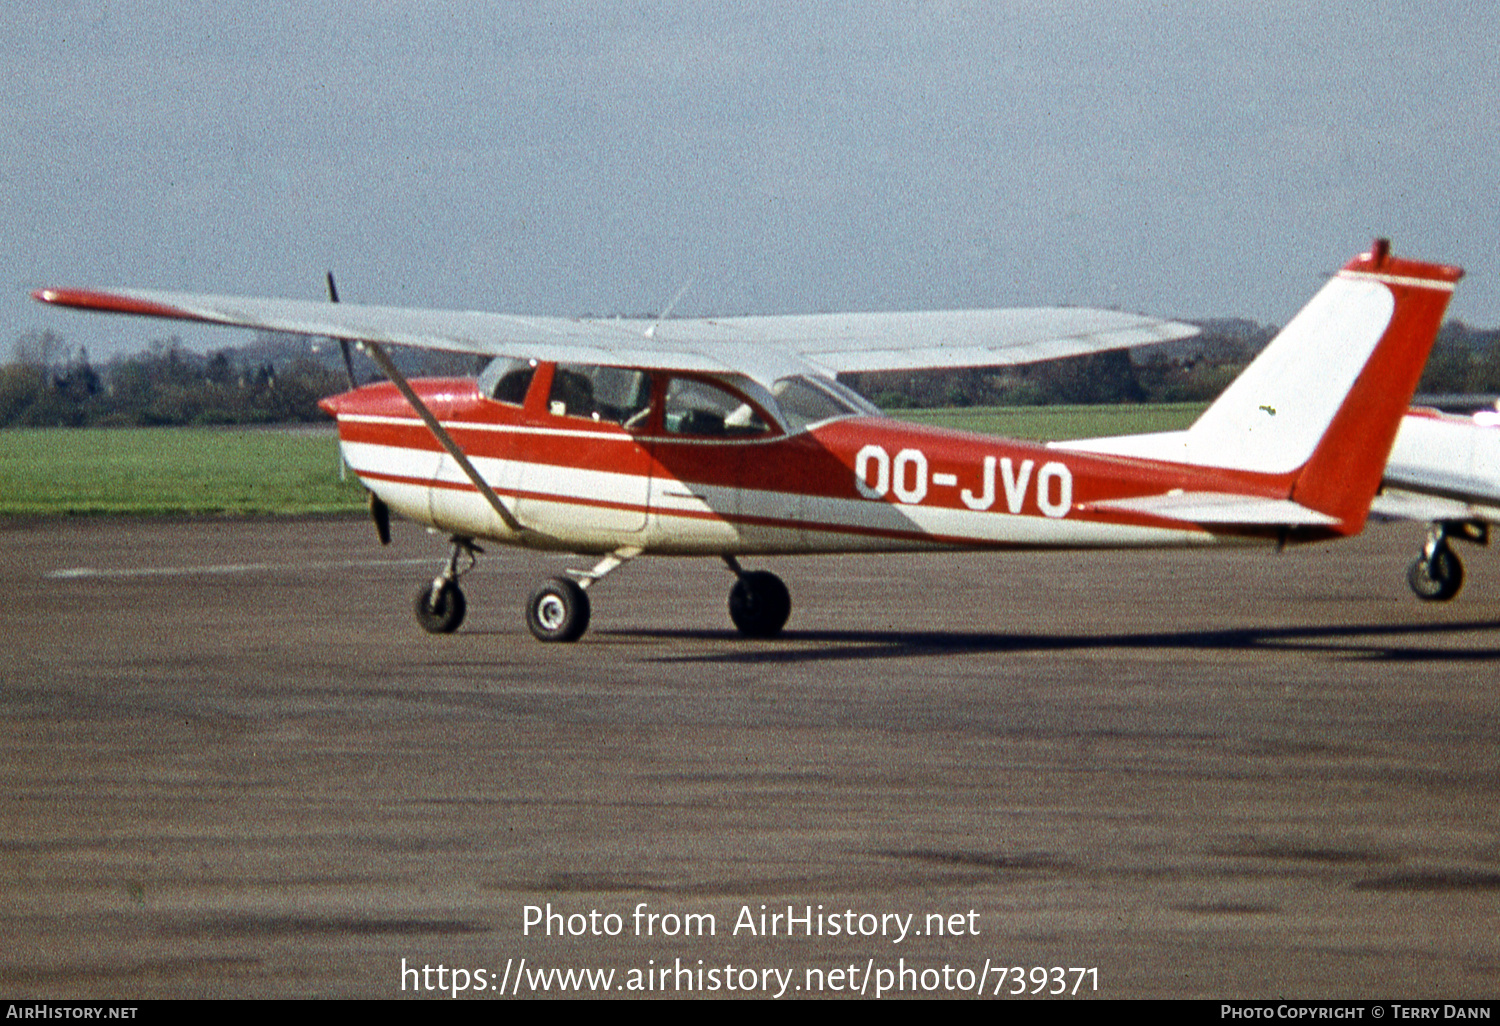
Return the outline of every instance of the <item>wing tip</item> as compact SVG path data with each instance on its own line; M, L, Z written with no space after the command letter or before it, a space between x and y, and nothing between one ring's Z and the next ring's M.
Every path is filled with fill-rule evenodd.
M69 288L39 288L29 293L33 299L44 304L91 311L175 319L203 320L202 317L177 307L117 293L89 289Z

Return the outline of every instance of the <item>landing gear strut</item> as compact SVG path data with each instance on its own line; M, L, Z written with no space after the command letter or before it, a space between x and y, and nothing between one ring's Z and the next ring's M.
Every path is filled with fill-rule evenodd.
M590 603L586 589L640 553L640 548L622 548L608 554L589 571L569 570L575 579L563 577L552 578L531 594L526 607L526 623L533 636L542 642L574 642L586 632L590 618Z
M463 621L466 611L466 599L458 583L459 578L477 563L477 554L484 552L470 538L454 536L448 567L444 572L420 589L415 597L415 611L419 623L428 633L445 634L454 632ZM467 557L467 566L459 567L461 557Z
M1468 521L1438 521L1431 526L1425 546L1408 569L1407 578L1409 586L1418 597L1426 601L1448 601L1454 598L1462 588L1464 577L1462 562L1449 546L1449 540L1454 538L1483 545L1488 543L1488 525L1482 522Z
M745 571L733 556L725 556L724 561L738 578L729 595L729 611L732 622L744 636L756 638L770 638L778 634L788 620L791 606L789 592L779 577L767 571Z

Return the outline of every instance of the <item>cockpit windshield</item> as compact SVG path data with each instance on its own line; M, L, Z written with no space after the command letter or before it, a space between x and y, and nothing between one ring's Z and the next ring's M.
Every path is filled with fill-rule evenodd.
M854 415L881 416L881 412L855 393L834 381L816 379L802 374L778 379L771 388L782 415L792 430L799 431L812 424L841 417Z

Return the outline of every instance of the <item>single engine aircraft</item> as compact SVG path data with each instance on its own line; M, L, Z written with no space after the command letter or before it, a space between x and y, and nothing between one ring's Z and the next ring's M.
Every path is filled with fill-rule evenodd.
M1461 269L1395 257L1383 239L1330 280L1187 432L1045 445L909 424L890 419L835 379L838 372L991 365L1145 344L1193 333L1189 327L1104 311L1053 309L623 321L504 316L116 289L42 289L34 298L67 307L322 336L361 344L389 379L323 401L337 422L344 459L371 493L371 509L384 541L391 511L452 535L448 567L417 594L417 618L429 632L453 632L466 614L459 582L485 541L593 555L598 563L543 583L526 602L527 626L540 641L575 641L589 626L591 585L644 554L719 557L735 577L728 601L731 621L747 637L774 637L789 619L791 597L779 577L740 561L767 555L945 550L1144 548L1315 542L1360 532ZM494 356L478 379L406 379L389 360L389 344Z

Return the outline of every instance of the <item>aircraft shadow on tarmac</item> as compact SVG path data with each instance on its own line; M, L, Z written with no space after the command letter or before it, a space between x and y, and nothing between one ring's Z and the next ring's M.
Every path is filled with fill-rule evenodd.
M852 630L848 631L784 631L774 643L750 647L740 645L733 651L660 656L662 662L791 663L972 654L1119 650L1273 651L1328 654L1376 661L1407 662L1500 660L1500 624L1483 620L1430 624L1352 624L1218 629L1190 631L1103 633L978 633L951 631ZM728 631L678 631L637 629L599 632L621 638L676 640L744 640ZM1466 641L1439 645L1426 642L1471 635Z

